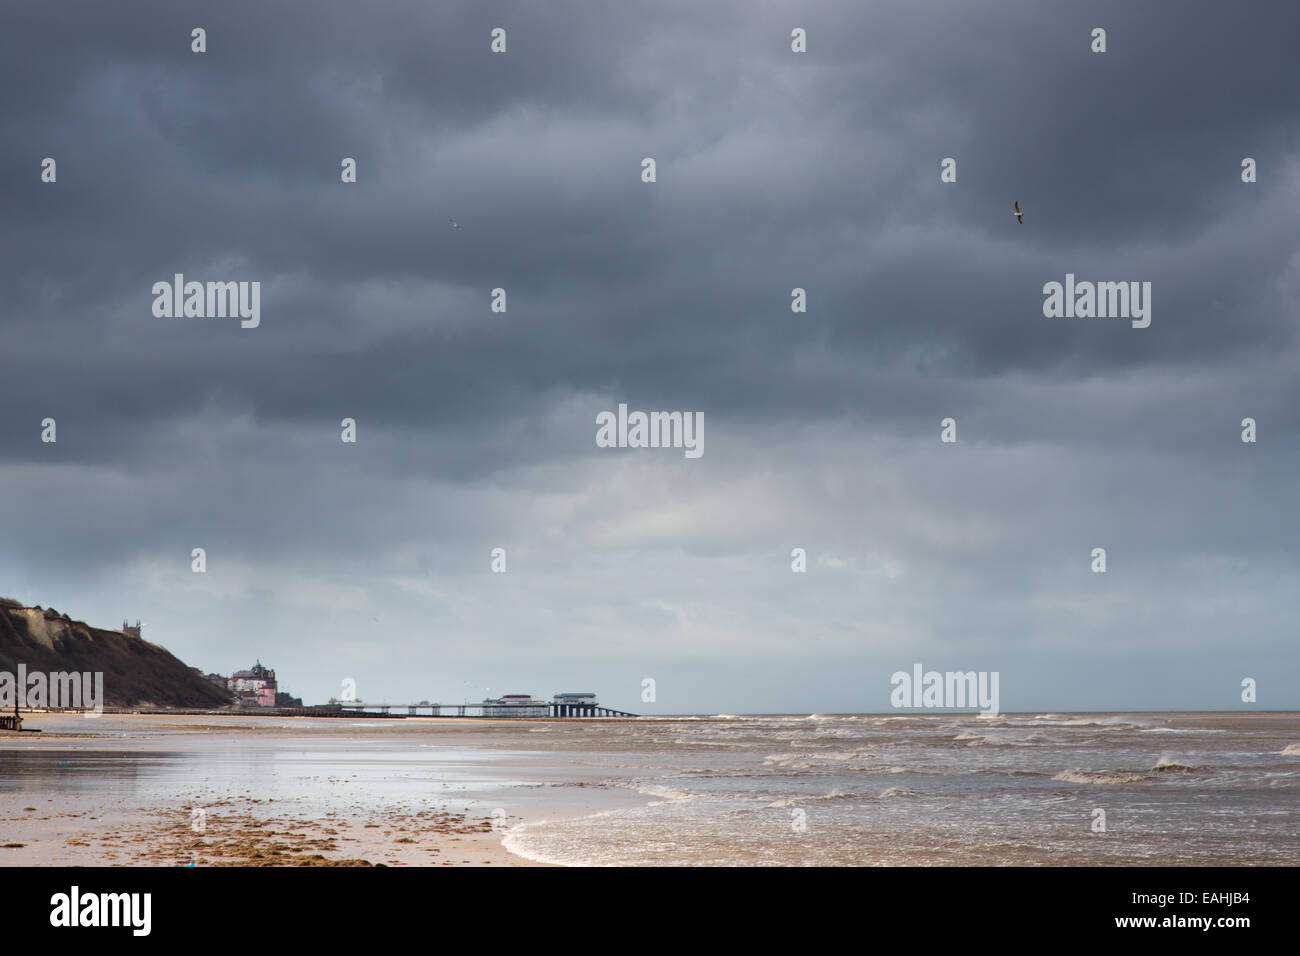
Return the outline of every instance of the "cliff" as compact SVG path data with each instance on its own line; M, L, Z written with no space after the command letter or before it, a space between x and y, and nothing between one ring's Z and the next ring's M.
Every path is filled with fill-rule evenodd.
M9 599L0 599L0 670L15 674L21 662L28 672L103 672L104 705L113 706L143 706L209 709L228 705L229 695L160 646L120 632L95 628L48 608L28 607Z

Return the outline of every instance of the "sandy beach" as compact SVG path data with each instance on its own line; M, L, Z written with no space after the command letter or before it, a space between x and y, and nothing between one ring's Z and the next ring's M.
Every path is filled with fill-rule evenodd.
M259 800L214 801L200 832L189 808L148 808L132 813L72 809L66 801L48 798L45 807L26 807L3 823L4 841L0 865L17 866L65 865L267 866L538 865L504 851L490 821L474 821L465 814L430 811L409 815L386 812L373 815L369 820L324 818L316 820L274 813Z
M463 746L494 748L528 728L511 729L509 721L385 721L207 716L113 715L91 718L76 715L35 713L26 716L26 726L42 733L0 734L0 762L15 789L0 791L0 866L82 865L319 866L546 866L503 849L502 835L522 818L495 804L523 804L532 816L562 817L590 813L589 801L562 796L567 787L543 787L538 781L502 780L500 773L465 774ZM359 751L379 746L402 748L415 739L433 763L447 763L446 774L429 773L418 796L403 792L403 769L366 767L366 759L344 772ZM319 745L331 752L300 775L265 768L283 763L291 751ZM509 790L513 783L530 798L488 801L483 790ZM155 786L147 768L178 767ZM197 773L178 770L187 763L197 764Z

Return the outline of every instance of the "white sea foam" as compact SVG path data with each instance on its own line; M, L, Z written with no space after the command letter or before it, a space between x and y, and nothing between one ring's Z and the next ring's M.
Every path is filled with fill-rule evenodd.
M1080 770L1065 770L1055 775L1052 779L1058 781L1086 784L1109 785L1121 784L1140 781L1147 778L1142 774L1108 773L1099 773Z
M907 790L903 788L891 787L881 792L878 797L885 799L897 797L905 797L913 795L912 791Z
M635 782L626 784L617 784L647 796L666 801L688 800L694 798L694 794L655 785L640 784Z
M796 798L786 798L775 801L766 805L766 808L780 808L797 805L804 802L836 800L849 798L854 795L835 790L826 794L805 796Z
M547 843L542 837L551 831L567 827L577 822L590 826L603 818L626 816L627 810L607 810L579 818L575 821L561 821L541 820L513 825L504 833L501 842L504 849L511 853L534 862L552 865L567 866L603 865L586 852L587 848L580 839L571 839L563 842L560 849L568 852L564 856L546 852L537 845Z
M834 752L813 753L808 752L771 754L764 758L764 765L785 769L809 769L820 763L846 763L855 759L872 758L872 754L861 751Z
M1044 714L1033 717L1025 726L1044 725L1077 728L1096 728L1118 730L1140 729L1156 726L1151 721L1127 716L1094 716L1090 715L1074 716L1054 714Z

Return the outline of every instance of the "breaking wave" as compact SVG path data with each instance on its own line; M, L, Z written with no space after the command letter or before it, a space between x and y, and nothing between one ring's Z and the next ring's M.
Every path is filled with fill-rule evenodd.
M879 794L879 798L886 799L896 797L905 797L912 796L913 792L902 788L892 787L883 791Z
M1074 769L1063 771L1055 775L1052 779L1058 781L1085 784L1108 785L1116 785L1140 781L1146 779L1145 774L1107 773L1092 772Z

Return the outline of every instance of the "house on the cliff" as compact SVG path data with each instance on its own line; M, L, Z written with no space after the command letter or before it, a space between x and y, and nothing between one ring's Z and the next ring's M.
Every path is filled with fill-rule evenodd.
M276 707L277 683L274 670L264 667L258 660L253 668L235 672L227 682L228 689L235 695L237 703L266 707Z

